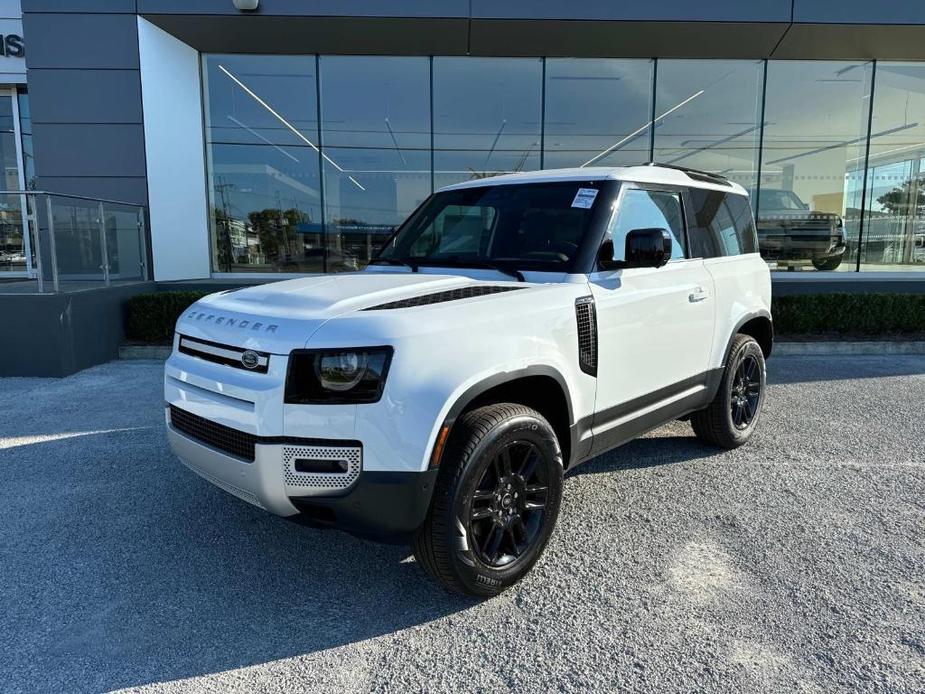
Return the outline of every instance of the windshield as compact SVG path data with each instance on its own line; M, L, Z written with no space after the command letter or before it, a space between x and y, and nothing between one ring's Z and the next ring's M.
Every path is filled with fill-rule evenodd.
M585 239L596 223L595 212L605 206L603 186L607 181L576 181L571 182L489 185L441 192L432 196L398 230L372 263L472 267L487 267L564 272L570 271Z
M765 209L786 210L806 210L806 205L791 191L766 189L761 191L760 196L760 206Z

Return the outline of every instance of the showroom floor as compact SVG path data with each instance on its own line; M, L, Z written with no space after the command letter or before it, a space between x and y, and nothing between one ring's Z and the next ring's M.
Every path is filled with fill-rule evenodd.
M448 594L428 580L403 547L377 545L339 533L295 526L242 503L194 476L171 457L162 431L161 363L116 361L61 380L0 379L0 397L6 404L0 428L0 689L12 692L89 692L124 688L151 691L589 690L666 691L922 691L925 663L925 357L785 357L770 360L771 387L761 428L753 442L734 452L719 452L698 443L685 423L675 423L570 473L557 532L544 558L523 584L484 604Z

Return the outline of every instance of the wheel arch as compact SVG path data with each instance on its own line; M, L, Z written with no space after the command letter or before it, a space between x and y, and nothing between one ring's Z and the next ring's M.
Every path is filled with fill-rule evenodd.
M771 315L768 311L763 310L743 316L729 335L721 366L725 366L728 360L734 339L739 334L745 334L754 338L758 343L765 358L769 358L772 352L774 339L773 321Z
M441 429L449 427L447 437L451 436L454 423L463 413L484 405L506 402L521 404L536 410L547 419L555 432L562 448L566 470L577 447L577 436L569 387L561 373L553 367L544 365L535 365L489 377L467 388L454 402L442 424Z

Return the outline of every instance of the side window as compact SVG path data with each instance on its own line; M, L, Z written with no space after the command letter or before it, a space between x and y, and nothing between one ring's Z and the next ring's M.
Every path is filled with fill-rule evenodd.
M740 253L745 254L758 252L757 234L751 207L747 198L741 195L726 195L726 204L733 220L739 245Z
M691 188L690 192L696 224L690 231L692 257L708 258L757 252L757 239L751 210L746 197L714 190Z
M672 259L681 259L685 258L684 225L680 195L672 192L629 189L624 193L611 234L615 251L615 259L620 260L624 257L626 235L632 230L642 228L665 228L672 236Z

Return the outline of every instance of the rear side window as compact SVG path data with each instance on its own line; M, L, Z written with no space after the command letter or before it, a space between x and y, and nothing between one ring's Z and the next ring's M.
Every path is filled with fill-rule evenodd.
M739 254L758 253L758 243L753 214L747 197L740 195L727 194L725 202L733 221L739 245Z
M692 257L709 258L744 254L757 252L757 238L751 210L746 197L721 191L692 188L690 192L696 225L690 232L692 252Z
M622 259L624 253L627 234L634 229L649 228L658 228L668 230L672 237L672 259L680 259L685 257L684 226L680 195L674 192L627 189L622 197L612 233L616 259Z

